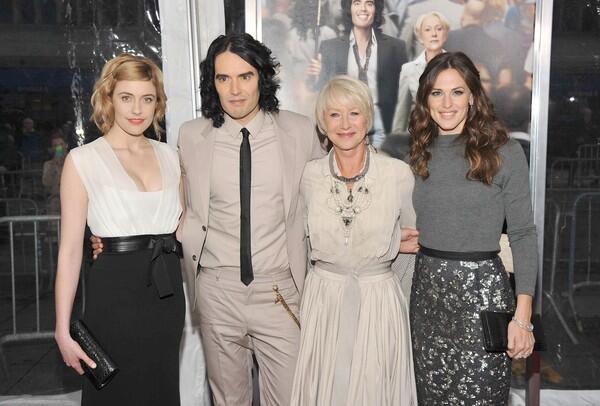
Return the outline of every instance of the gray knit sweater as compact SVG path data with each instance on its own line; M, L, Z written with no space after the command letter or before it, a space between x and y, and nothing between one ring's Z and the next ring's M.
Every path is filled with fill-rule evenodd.
M511 140L499 150L502 158L501 168L489 186L479 181L467 180L466 175L469 165L464 156L464 145L456 135L444 135L438 137L430 149L432 157L428 164L430 175L425 181L417 175L413 196L413 201L417 216L417 227L420 232L420 243L429 248L446 251L466 252L499 250L499 241L504 221L506 217L510 245L512 250L516 283L516 294L534 295L538 264L537 237L532 214L527 162L521 146L516 141Z

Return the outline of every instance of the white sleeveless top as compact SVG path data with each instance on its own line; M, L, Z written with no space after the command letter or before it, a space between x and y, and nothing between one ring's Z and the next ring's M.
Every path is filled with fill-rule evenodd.
M179 194L180 168L177 152L169 145L149 139L159 161L162 180L162 189L154 192L144 192L139 190L136 184L127 173L110 145L104 138L100 137L95 141L72 150L70 154L88 195L88 205L87 222L93 234L100 237L112 237L151 234L162 234L171 233L176 230L182 210Z

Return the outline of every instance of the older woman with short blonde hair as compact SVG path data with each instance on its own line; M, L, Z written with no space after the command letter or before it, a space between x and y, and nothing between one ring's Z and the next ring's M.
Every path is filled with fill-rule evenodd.
M407 133L408 129L408 122L411 109L414 104L419 84L419 79L429 61L437 55L446 51L443 48L447 40L450 27L449 22L441 12L434 11L420 15L415 22L414 32L419 42L423 45L424 49L414 60L403 64L400 75L398 97L392 130L393 134Z
M318 96L315 113L320 131L325 134L332 146L328 156L307 163L301 183L301 195L307 208L306 231L310 244L310 259L314 265L306 279L300 314L302 328L299 357L296 369L291 405L333 405L348 406L357 405L417 405L408 320L407 300L402 291L398 275L392 271L391 264L399 252L416 252L418 233L414 230L415 218L411 198L414 179L408 165L401 161L379 154L366 143L373 116L373 103L366 84L348 76L337 76L326 84Z

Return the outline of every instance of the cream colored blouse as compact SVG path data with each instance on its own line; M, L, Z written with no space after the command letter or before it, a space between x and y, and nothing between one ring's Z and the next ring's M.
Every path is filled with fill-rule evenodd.
M149 139L160 165L162 184L162 190L148 192L140 191L135 183L127 173L110 145L104 138L101 137L90 143L73 149L70 153L77 171L84 185L88 195L88 205L87 222L93 234L102 237L111 237L171 233L176 230L182 210L179 194L180 168L177 152L167 144Z
M312 261L321 261L335 265L353 267L374 265L393 261L397 255L400 247L401 228L408 227L415 228L416 218L412 203L412 194L414 183L414 177L408 165L402 161L371 151L368 171L364 178L354 184L351 199L344 183L334 178L330 173L329 156L309 162L305 168L301 185L301 192L307 208L306 227L311 249L310 257ZM345 224L342 213L346 214L346 224L352 216L349 226ZM338 167L334 163L334 171Z

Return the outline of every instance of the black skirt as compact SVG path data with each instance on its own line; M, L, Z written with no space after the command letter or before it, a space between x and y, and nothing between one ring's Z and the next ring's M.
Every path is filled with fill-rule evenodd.
M120 367L120 371L104 389L97 390L84 378L82 400L82 406L155 405L180 405L179 388L179 352L185 314L185 303L179 257L173 253L162 255L166 265L164 270L169 276L174 292L171 296L160 298L154 285L149 285L150 249L124 253L102 253L93 264L86 278L86 304L84 321L101 344Z
M507 404L510 386L511 360L505 353L486 353L483 343L483 335L479 313L483 310L510 311L515 309L514 294L502 262L498 257L480 261L466 261L442 259L418 253L411 294L410 315L418 405L439 405L498 406Z

